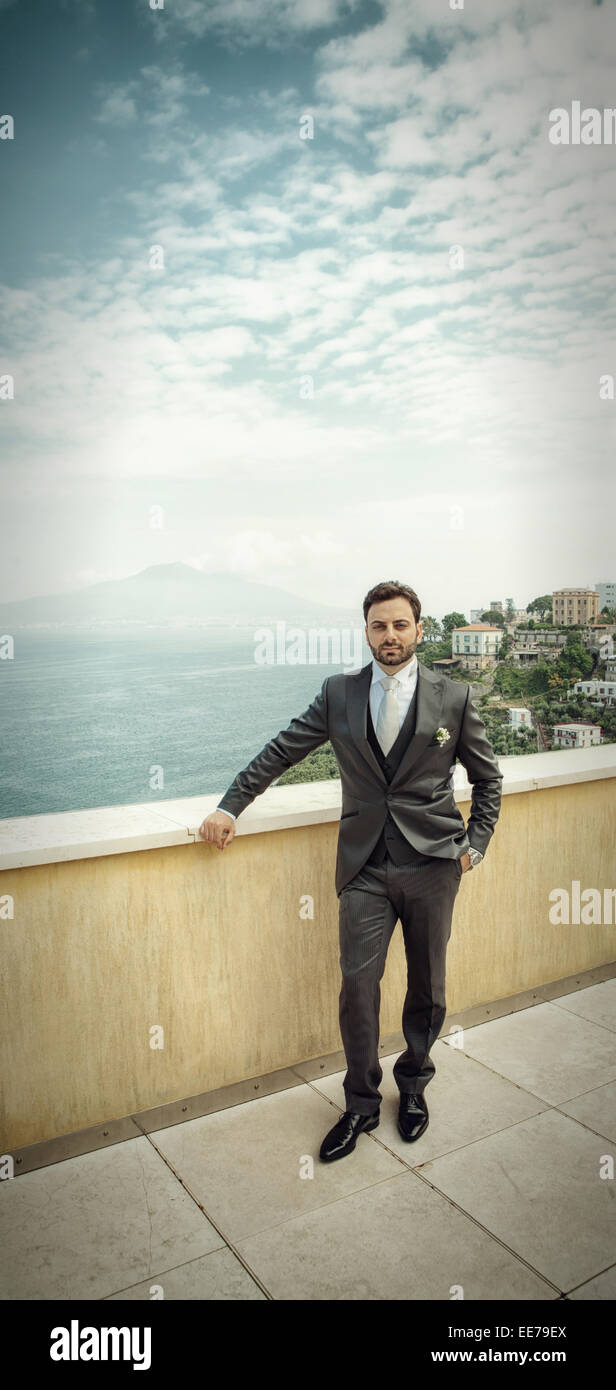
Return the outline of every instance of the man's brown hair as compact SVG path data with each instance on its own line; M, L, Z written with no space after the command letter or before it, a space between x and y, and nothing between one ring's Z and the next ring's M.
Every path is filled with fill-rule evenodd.
M420 622L421 604L416 592L410 587L397 581L392 580L379 583L370 590L363 601L363 608L364 618L367 623L368 611L373 604L382 602L391 598L400 597L405 598L411 605L416 623Z

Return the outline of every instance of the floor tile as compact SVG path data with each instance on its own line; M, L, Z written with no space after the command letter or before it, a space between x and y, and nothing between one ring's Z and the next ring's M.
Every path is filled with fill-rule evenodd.
M331 1201L351 1191L377 1183L402 1170L399 1161L372 1142L372 1134L360 1134L354 1153L343 1160L325 1164L318 1158L321 1141L339 1118L339 1112L306 1084L153 1133L152 1138L226 1236L232 1242Z
M200 1258L187 1262L179 1267L151 1277L124 1290L108 1296L108 1301L151 1301L155 1294L166 1301L174 1300L185 1301L268 1301L265 1295L237 1258L228 1248L224 1247Z
M461 1289L466 1302L481 1299L549 1300L558 1298L554 1290L413 1173L408 1172L240 1242L238 1248L277 1300L338 1301L362 1301L451 1300L453 1290ZM353 1164L354 1154L340 1161L340 1167Z
M561 1102L559 1109L590 1128L597 1133L616 1143L616 1082L612 1082L597 1088L570 1101Z
M581 1017L616 1032L616 978L612 978L584 989L553 999L552 1003Z
M429 1126L419 1140L409 1143L403 1140L397 1128L399 1091L393 1076L393 1069L398 1053L381 1060L383 1078L379 1088L383 1097L379 1127L374 1132L374 1137L396 1153L410 1166L416 1166L543 1110L546 1103L441 1041L431 1049L436 1072L425 1093L429 1111ZM345 1105L343 1082L345 1070L311 1083L343 1110Z
M109 1293L222 1246L222 1240L146 1138L137 1138L5 1181L0 1194L0 1244L3 1256L0 1268L0 1299L102 1299Z
M599 1273L613 1261L615 1241L613 1182L600 1178L600 1160L605 1151L605 1141L569 1117L552 1109L423 1166L420 1173L564 1292Z
M463 1036L463 1048L466 1054L554 1106L616 1078L616 1035L552 1002L546 1002L465 1030Z
M616 1301L616 1264L610 1268L568 1294L568 1299L578 1301L586 1300L603 1301Z

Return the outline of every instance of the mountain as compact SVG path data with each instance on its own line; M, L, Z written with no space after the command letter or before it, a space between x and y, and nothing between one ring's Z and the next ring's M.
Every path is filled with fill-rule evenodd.
M206 625L232 621L236 623L314 621L329 622L345 610L300 598L284 590L225 573L205 573L183 563L154 565L122 580L101 582L70 593L42 596L0 604L0 630L10 632L17 628L46 626L85 627L131 623L154 625Z

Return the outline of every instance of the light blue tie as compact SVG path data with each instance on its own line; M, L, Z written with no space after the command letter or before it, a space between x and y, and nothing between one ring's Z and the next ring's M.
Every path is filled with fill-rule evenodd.
M385 676L380 683L384 686L385 693L381 700L378 712L376 734L383 753L387 755L399 735L399 709L396 688L400 685L400 681L394 676Z

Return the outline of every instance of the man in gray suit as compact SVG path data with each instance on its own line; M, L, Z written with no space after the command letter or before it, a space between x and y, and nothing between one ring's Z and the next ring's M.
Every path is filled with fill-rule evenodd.
M481 862L499 816L503 780L483 724L471 700L471 688L417 663L416 648L422 637L421 604L414 590L394 580L376 585L364 599L365 636L374 660L358 672L328 676L311 706L262 749L225 792L218 809L202 821L200 836L223 850L233 841L235 818L284 771L330 739L339 765L342 795L335 882L339 903L339 936L342 979L338 1016L348 1069L343 1082L347 1110L323 1141L319 1157L328 1163L354 1150L359 1134L379 1125L382 1070L378 1059L380 988L389 943L398 918L401 922L408 968L402 1027L407 1047L395 1063L393 1074L400 1093L397 1127L405 1141L416 1141L429 1124L424 1090L436 1071L429 1052L445 1020L446 950L461 876ZM467 828L453 798L453 775L456 758L464 765L473 792Z

